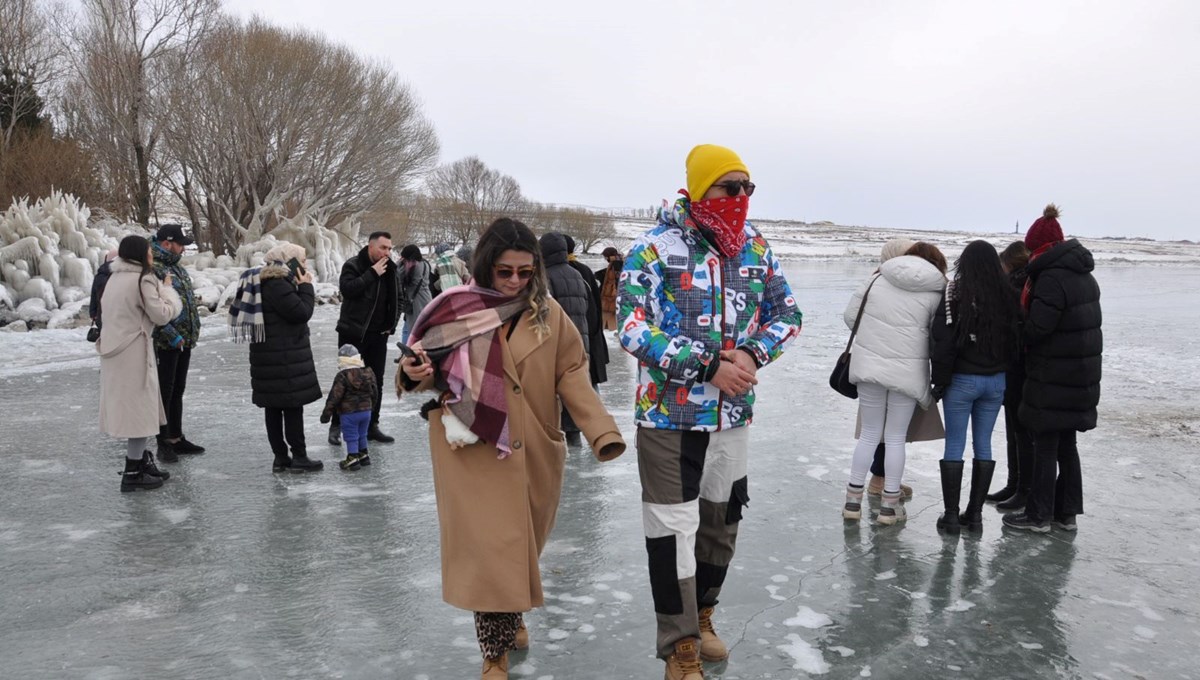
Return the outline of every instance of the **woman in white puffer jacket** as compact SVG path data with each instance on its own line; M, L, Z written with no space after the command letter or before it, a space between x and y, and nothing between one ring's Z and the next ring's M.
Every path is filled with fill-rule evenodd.
M847 305L843 319L852 328L866 293L866 301L858 331L851 348L850 379L858 388L863 427L854 453L843 516L848 519L860 519L863 487L876 448L882 439L885 446L885 479L879 522L892 524L905 518L900 489L905 460L905 439L915 408L929 408L933 403L930 381L930 327L946 284L946 259L935 246L919 241L904 255L884 262L877 273L861 285Z

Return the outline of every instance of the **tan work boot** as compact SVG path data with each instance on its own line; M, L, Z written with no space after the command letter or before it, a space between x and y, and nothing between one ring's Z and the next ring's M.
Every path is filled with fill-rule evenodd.
M725 660L729 654L727 647L715 632L712 621L713 607L706 607L699 611L700 648L699 655L702 660L708 662L717 662Z
M882 494L885 481L883 477L872 475L871 479L867 487L867 494L874 496L879 496ZM913 496L913 487L902 483L900 487L904 500L910 500Z
M508 680L508 661L507 652L503 655L494 659L484 659L481 676L481 680Z
M513 648L516 650L525 650L529 648L530 644L530 640L528 631L522 615L514 641Z
M675 644L675 650L666 660L666 668L664 680L703 680L703 673L700 659L694 638L686 638Z

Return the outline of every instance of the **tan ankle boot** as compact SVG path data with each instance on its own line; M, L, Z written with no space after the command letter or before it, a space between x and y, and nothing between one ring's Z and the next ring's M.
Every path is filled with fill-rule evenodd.
M664 680L703 680L703 673L698 651L696 647L696 640L692 638L687 638L676 643L674 652L666 660L666 668Z
M507 653L495 659L484 659L481 675L481 680L508 680L508 659Z
M529 648L530 644L530 640L528 631L522 616L513 644L513 648L517 650L525 650Z
M702 660L708 662L717 662L725 660L729 654L727 647L715 632L712 621L713 607L700 609L699 616L700 644L699 655Z
M879 496L882 494L885 481L883 477L872 475L869 483L867 487L867 494L874 496ZM900 486L904 500L910 500L913 496L913 489L910 485L902 484Z

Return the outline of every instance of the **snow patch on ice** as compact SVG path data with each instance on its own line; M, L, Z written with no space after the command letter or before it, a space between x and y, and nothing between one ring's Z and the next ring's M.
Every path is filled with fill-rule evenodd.
M245 593L249 591L249 586L243 583L239 583L235 585L234 590L235 593Z
M558 628L554 628L547 632L547 638L550 640L564 640L570 636L569 632Z
M159 511L173 524L177 525L183 522L190 516L191 510L187 508L171 509L166 509L164 508Z
M1157 635L1156 631L1146 626L1135 626L1133 630L1136 635L1140 638L1149 640L1150 639L1154 639Z
M778 594L779 586L773 585L769 585L765 587L771 599L779 601L785 601L786 598Z
M831 625L833 622L831 618L806 606L800 606L796 616L785 620L783 624L787 626L799 626L811 629L816 629L825 626Z
M855 655L855 650L847 647L841 646L833 646L829 648L829 649L840 654L843 658Z
M976 606L974 603L960 599L953 604L946 608L946 611L951 612L965 612Z
M889 570L879 573L875 576L875 580L879 581L895 579L897 576L895 570Z
M785 575L780 574L776 574L771 577L771 581L775 583L785 583L789 581L789 577Z
M632 594L622 591L615 591L615 590L611 592L613 598L621 602L631 602L633 598Z
M790 643L782 645L776 647L792 658L793 662L793 669L803 671L810 674L823 674L829 671L829 665L823 658L820 651L801 638L798 634L793 633L787 635L785 639Z
M869 664L860 669L859 676L866 678L872 676L871 666Z
M1144 618L1154 621L1163 621L1164 618L1148 606L1142 606L1140 611Z
M817 480L823 480L824 475L829 474L829 468L822 466L815 466L810 468L806 472L807 475Z
M1038 643L1034 643L1020 642L1019 645L1023 648L1027 650L1040 650L1044 648L1042 644Z
M922 635L916 635L913 637L913 641L916 646L924 648L929 646L929 641L927 637Z

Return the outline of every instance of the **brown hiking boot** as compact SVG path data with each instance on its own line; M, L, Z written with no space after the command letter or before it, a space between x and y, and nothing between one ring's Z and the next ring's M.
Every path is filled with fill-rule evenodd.
M874 496L879 496L882 494L885 480L883 477L872 475L869 483L867 487L867 494ZM913 496L913 487L902 483L900 486L904 500L910 500Z
M481 675L481 680L508 680L508 660L507 653L495 659L484 659Z
M708 662L717 662L725 660L729 654L727 647L715 632L711 618L714 611L712 606L699 610L700 649L698 654L702 660Z
M530 644L530 640L528 631L522 615L519 625L513 644L513 649L518 650L525 650L529 648Z
M664 680L703 680L703 673L700 659L694 638L686 638L675 644L675 650L666 660L666 668Z

